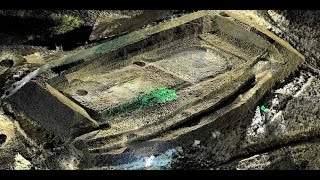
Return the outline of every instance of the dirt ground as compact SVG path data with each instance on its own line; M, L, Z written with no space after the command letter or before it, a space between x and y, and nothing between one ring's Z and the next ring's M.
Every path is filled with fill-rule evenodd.
M212 138L198 144L200 146L186 148L183 155L178 156L173 162L172 167L175 169L283 169L319 169L318 136L319 138L319 114L320 110L319 103L319 71L313 71L308 68L303 68L298 70L289 77L283 82L276 85L260 102L254 110L240 121L219 132L212 132ZM258 15L262 19L260 22L271 31L288 41L299 51L306 57L307 64L319 70L319 48L320 42L318 36L319 30L317 22L319 11L262 11L250 12L244 12L254 16ZM263 112L260 108L263 104L267 109Z
M319 37L320 33L319 23L320 11L241 11L241 13L247 14L259 21L262 26L266 27L275 34L284 39L305 56L306 63L282 82L279 83L259 101L256 108L251 110L246 117L242 117L239 121L219 131L210 132L210 138L203 141L194 140L194 143L183 147L177 147L175 151L169 151L159 156L151 156L144 161L159 160L159 169L208 169L212 170L225 169L320 169L320 117L320 69L320 41ZM80 19L84 22L79 31L74 34L62 33L66 35L52 33L44 28L35 33L36 28L29 26L25 33L18 32L0 31L0 35L6 35L4 40L0 40L1 62L9 58L14 59L14 63L19 63L23 56L37 53L41 55L58 53L66 49L76 48L80 46L89 46L102 40L89 40L90 34L86 28L92 29L98 26L101 18L106 17L120 18L134 16L142 12L134 11L95 11L81 10L57 12L53 11L43 11L39 12L27 11L18 13L13 11L0 11L0 23L7 17L13 18L26 17L31 20L39 15L46 21L51 14L64 14ZM81 169L80 162L84 157L83 153L73 147L54 148L50 142L41 147L28 136L13 117L3 108L0 112L0 169ZM78 41L72 41L68 44L63 43L62 38L81 37ZM4 87L9 74L1 74L0 85ZM29 66L15 71L23 73L33 68ZM2 65L0 71L4 72L7 67ZM127 166L135 166L139 169L140 163ZM170 11L167 17L173 16ZM46 39L46 35L51 37ZM266 109L261 108L263 105Z

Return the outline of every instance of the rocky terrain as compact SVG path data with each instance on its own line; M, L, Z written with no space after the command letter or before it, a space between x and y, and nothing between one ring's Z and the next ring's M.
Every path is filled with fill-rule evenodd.
M261 100L256 109L252 109L252 112L238 122L218 132L212 132L212 139L199 143L199 146L186 149L185 154L177 158L173 166L178 169L182 168L201 169L254 169L258 170L269 169L319 169L318 147L319 135L317 128L319 119L318 94L319 70L318 61L319 41L316 34L320 32L315 24L318 11L259 11L255 13L265 20L260 21L279 36L285 39L306 56L307 63L284 81L278 84ZM262 110L261 106L265 106L267 110ZM253 12L245 12L250 14Z
M129 153L132 151L139 154L141 147L130 146L128 155L119 156L120 160L126 159L127 163L106 167L105 163L101 161L101 167L92 166L92 158L77 145L60 142L49 134L45 135L40 143L34 138L42 132L41 128L35 128L34 124L22 123L18 119L25 118L15 115L5 101L1 101L0 122L0 169L20 170L45 169L172 169L248 170L295 169L301 170L320 168L320 152L319 148L320 136L320 97L320 69L319 11L229 11L233 13L238 13L248 16L273 33L288 42L305 57L305 63L283 81L276 83L248 113L237 121L227 126L203 135L208 138L200 140L195 137L192 143L181 145L157 154L149 154L139 157L134 157ZM44 64L49 62L50 58L55 59L82 49L88 49L98 44L109 41L138 29L143 29L192 12L190 11L145 11L141 10L121 11L73 10L57 11L41 10L43 11L25 10L18 11L10 10L0 10L0 22L5 28L1 28L0 33L2 37L0 41L0 76L1 96L5 97L12 85ZM118 148L113 152L115 160L105 160L106 162L118 161L118 154L124 152L126 148ZM55 73L63 71L58 68L40 77L44 79L53 77ZM141 150L142 154L150 150ZM32 131L31 135L24 131ZM89 93L82 90L82 94ZM135 161L129 161L130 157Z

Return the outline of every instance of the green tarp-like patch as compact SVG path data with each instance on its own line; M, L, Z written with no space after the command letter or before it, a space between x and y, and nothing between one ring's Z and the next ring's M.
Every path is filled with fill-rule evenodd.
M110 116L127 111L134 110L142 110L142 108L147 107L154 106L160 104L164 104L171 101L176 100L177 98L176 90L172 90L168 88L162 88L160 89L154 90L148 93L138 97L130 100L115 107L110 108L106 110L107 111L103 114L106 116Z

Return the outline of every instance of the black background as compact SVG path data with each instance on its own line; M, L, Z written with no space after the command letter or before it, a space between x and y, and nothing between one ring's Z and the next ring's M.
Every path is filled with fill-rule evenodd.
M2 9L111 9L127 9L125 10L134 9L167 9L165 10L174 9L232 9L236 10L241 9L252 9L250 10L265 9L271 10L278 9L286 9L284 10L293 9L320 9L320 5L318 5L318 0L2 0L0 7Z

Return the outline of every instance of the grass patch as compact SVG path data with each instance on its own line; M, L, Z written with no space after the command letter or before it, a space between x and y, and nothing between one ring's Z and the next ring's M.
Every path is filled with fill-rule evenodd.
M53 32L58 35L60 34L64 34L65 33L81 26L84 25L84 21L80 19L69 15L63 14L52 14L51 17L56 24L55 28L54 26L53 28Z

